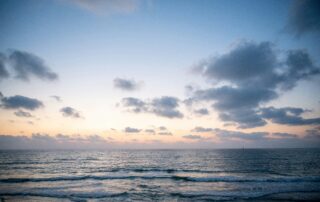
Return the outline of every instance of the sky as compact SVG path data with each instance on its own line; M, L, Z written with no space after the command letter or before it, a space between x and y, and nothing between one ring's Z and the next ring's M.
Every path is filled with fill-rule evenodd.
M320 3L315 0L270 0L266 1L244 0L120 0L0 0L0 149L144 149L237 148L320 147Z

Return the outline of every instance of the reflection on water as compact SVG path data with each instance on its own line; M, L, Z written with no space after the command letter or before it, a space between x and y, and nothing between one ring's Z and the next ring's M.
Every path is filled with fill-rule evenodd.
M60 201L121 201L125 200L150 201L178 201L235 200L313 200L320 199L320 150L314 149L298 149L238 150L154 150L92 151L0 151L0 195L3 200Z

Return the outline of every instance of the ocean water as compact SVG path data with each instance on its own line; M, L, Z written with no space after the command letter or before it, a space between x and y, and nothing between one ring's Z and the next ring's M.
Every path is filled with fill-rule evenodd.
M104 151L0 151L0 201L6 201L313 201L320 200L320 149L230 149L228 150L126 150Z

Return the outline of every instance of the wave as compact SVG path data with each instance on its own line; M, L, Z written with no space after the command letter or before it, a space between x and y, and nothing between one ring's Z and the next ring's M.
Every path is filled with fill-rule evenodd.
M268 170L208 170L186 169L176 169L170 168L166 169L158 168L115 168L111 169L103 168L95 168L94 172L98 173L119 172L135 172L139 173L154 172L175 173L201 173L205 174L224 173L264 173L277 175L282 176L291 176L289 175L284 173L280 173ZM11 169L18 169L16 170L23 169L45 169L45 167L20 166L18 165L26 164L37 165L46 164L44 165L55 163L57 162L53 162L35 163L37 162L31 163L27 163L21 162L19 163L10 163L2 164L1 163L0 168L6 169L8 167L4 166L7 165L12 164L16 166L14 167L11 166ZM96 159L91 157L90 161L95 161ZM71 159L59 159L64 161L68 161Z
M130 180L137 179L156 179L171 178L167 176L95 176L87 175L85 176L66 176L47 178L13 178L1 179L0 182L3 183L14 183L33 182L41 182L60 181L72 181L91 180L109 180L126 179Z
M136 172L140 173L149 172L163 172L168 173L185 172L192 172L197 173L195 172L202 173L214 173L223 172L221 171L206 170L202 170L184 169L174 169L168 168L170 169L152 168L116 168L112 169L101 169L96 172L122 172L120 171L129 172Z
M278 178L258 178L260 177L252 178L241 177L229 176L207 177L196 177L178 176L172 176L173 179L178 180L194 182L285 182L289 183L294 182L320 182L320 177L316 176L306 177L290 177L282 178L284 177Z
M272 195L273 196L277 194L290 193L297 193L302 196L303 201L305 201L302 194L313 193L319 193L320 190L316 188L309 189L305 188L298 188L296 189L270 190L266 190L263 192L250 192L252 193L244 192L216 191L201 191L179 192L165 192L165 196L166 195L173 197L172 199L178 198L183 199L192 199L192 201L226 201L244 199L272 199ZM32 190L25 190L21 192L0 192L0 197L6 196L19 197L24 197L28 196L33 197L46 197L60 199L68 199L72 201L87 201L87 199L100 199L113 198L121 198L122 202L125 199L130 199L133 195L136 199L140 197L154 199L157 197L152 193L148 194L144 193L121 192L117 193L97 192L81 192L57 191L54 189L48 189L36 190Z
M43 197L62 198L91 198L91 199L95 198L99 198L118 197L125 197L129 195L128 192L112 193L99 192L95 193L71 193L51 191L47 190L49 191L43 192L30 191L18 192L3 192L5 193L0 192L0 196L21 196L26 197L24 196Z
M226 176L204 177L195 177L183 176L173 175L167 176L169 175L159 176L137 176L133 175L127 176L100 176L86 175L84 176L65 176L46 178L12 178L0 179L0 183L14 183L35 182L39 182L62 181L70 181L93 180L119 180L121 179L126 180L143 179L147 180L160 179L168 179L176 181L195 182L235 182L233 183L240 182L277 182L281 183L282 182L286 183L301 182L320 182L320 176L300 177L288 177L270 178L262 177L264 178L255 177L257 178L247 177Z
M303 201L307 201L304 199L302 194L313 193L320 193L318 189L310 189L308 190L303 188L300 189L288 189L273 191L275 190L266 190L263 192L255 192L251 193L245 192L237 192L215 191L211 191L189 192L188 193L182 192L171 192L170 195L174 197L184 198L197 200L200 199L204 199L205 201L209 200L210 201L222 201L226 200L228 201L232 200L245 199L268 199L264 197L270 197L269 199L272 199L272 196L279 194L288 194L297 193L302 196ZM293 201L289 199L288 199L288 201Z
M135 172L140 173L151 172L155 172L174 173L202 173L206 174L223 173L265 173L272 174L276 175L289 176L288 174L280 173L268 170L206 170L186 169L174 169L168 168L170 169L152 168L122 168L106 169L102 168L100 169L98 168L95 172L99 173L110 172Z

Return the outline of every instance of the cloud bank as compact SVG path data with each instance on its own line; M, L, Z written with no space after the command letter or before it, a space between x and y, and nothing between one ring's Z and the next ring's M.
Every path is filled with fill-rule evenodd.
M22 135L10 135L0 134L0 148L3 149L70 149L103 149L126 148L132 148L136 149L147 148L153 149L166 148L174 149L197 148L223 148L236 147L241 148L245 145L246 148L272 148L295 147L320 147L320 127L316 127L313 129L306 130L306 133L304 137L300 137L294 134L284 133L277 133L257 132L249 133L211 128L211 134L219 137L219 142L213 142L211 138L202 137L204 136L188 134L181 137L187 141L181 141L166 143L158 140L156 141L140 143L135 141L129 142L117 142L112 139L114 138L105 138L97 134L84 136L78 135L66 135L64 134L50 135L43 133L35 133L30 136ZM141 131L140 129L136 129L136 131ZM198 128L204 128L199 126Z
M35 133L30 136L20 135L13 136L11 135L0 135L0 148L5 150L18 149L107 149L112 147L110 140L106 140L106 139L98 135L90 135L86 136L74 135L68 136L70 135L59 134L52 136L47 134Z
M290 50L283 53L285 57L280 57L279 52L274 49L274 45L269 42L256 43L252 42L244 42L237 46L228 53L215 57L206 59L194 67L202 76L216 86L206 89L202 89L194 91L192 96L186 102L190 103L199 102L207 102L212 103L212 107L219 113L219 118L223 121L229 123L237 123L239 128L252 128L266 125L266 116L262 116L259 113L261 105L266 103L279 97L279 92L285 92L294 88L299 81L304 80L308 80L320 74L320 68L315 65L308 53L304 50ZM306 121L305 124L317 122L317 119ZM281 60L278 58L285 58Z

